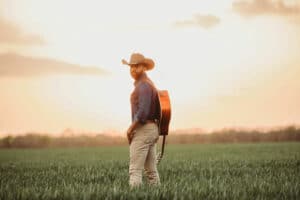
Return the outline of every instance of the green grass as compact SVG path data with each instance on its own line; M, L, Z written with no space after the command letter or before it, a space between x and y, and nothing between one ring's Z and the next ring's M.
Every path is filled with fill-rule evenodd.
M300 143L260 143L258 144L218 144L196 145L167 145L166 154L159 167L162 184L160 187L151 187L145 184L140 189L130 190L128 184L128 147L68 148L44 149L0 149L0 199L6 200L13 199L133 199L300 199Z

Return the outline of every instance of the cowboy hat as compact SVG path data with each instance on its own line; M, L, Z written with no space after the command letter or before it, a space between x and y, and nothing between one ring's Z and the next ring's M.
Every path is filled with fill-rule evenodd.
M133 53L131 56L130 61L128 62L124 59L122 59L122 63L126 65L130 65L128 66L139 64L145 64L147 70L149 70L153 69L155 64L153 60L149 58L145 58L142 54L138 53Z

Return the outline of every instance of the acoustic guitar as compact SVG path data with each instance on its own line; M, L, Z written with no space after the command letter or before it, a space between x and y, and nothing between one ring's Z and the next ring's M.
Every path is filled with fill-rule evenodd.
M168 135L170 119L171 119L171 107L169 95L167 90L158 90L158 95L160 107L160 118L159 123L160 135Z
M169 95L167 90L158 90L158 97L160 106L160 110L159 129L159 135L163 136L162 146L161 151L162 152L158 154L157 159L157 165L160 162L164 154L165 141L166 137L167 136L169 131L169 127L171 116L171 105Z

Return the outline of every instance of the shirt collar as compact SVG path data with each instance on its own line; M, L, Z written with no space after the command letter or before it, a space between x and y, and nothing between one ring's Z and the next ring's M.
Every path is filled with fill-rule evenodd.
M144 71L144 73L142 73L140 77L138 78L140 79L135 80L134 85L135 86L137 86L142 80L147 79L148 79L147 75Z

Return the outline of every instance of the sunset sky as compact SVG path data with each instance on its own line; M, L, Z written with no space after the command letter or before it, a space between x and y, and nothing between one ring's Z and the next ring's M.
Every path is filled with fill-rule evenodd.
M171 130L191 128L201 128L207 130L218 129L226 127L245 127L249 128L281 126L300 123L300 0L207 0L163 1L155 0L149 1L137 0L111 1L91 0L82 1L60 0L0 0L0 134L30 132L28 131L58 133L68 128L78 131L94 132L109 131L124 132L130 123L130 110L129 97L133 87L133 81L130 76L128 67L121 64L121 58L128 60L132 52L139 52L153 59L157 66L148 73L159 89L168 89L172 102L172 111Z

